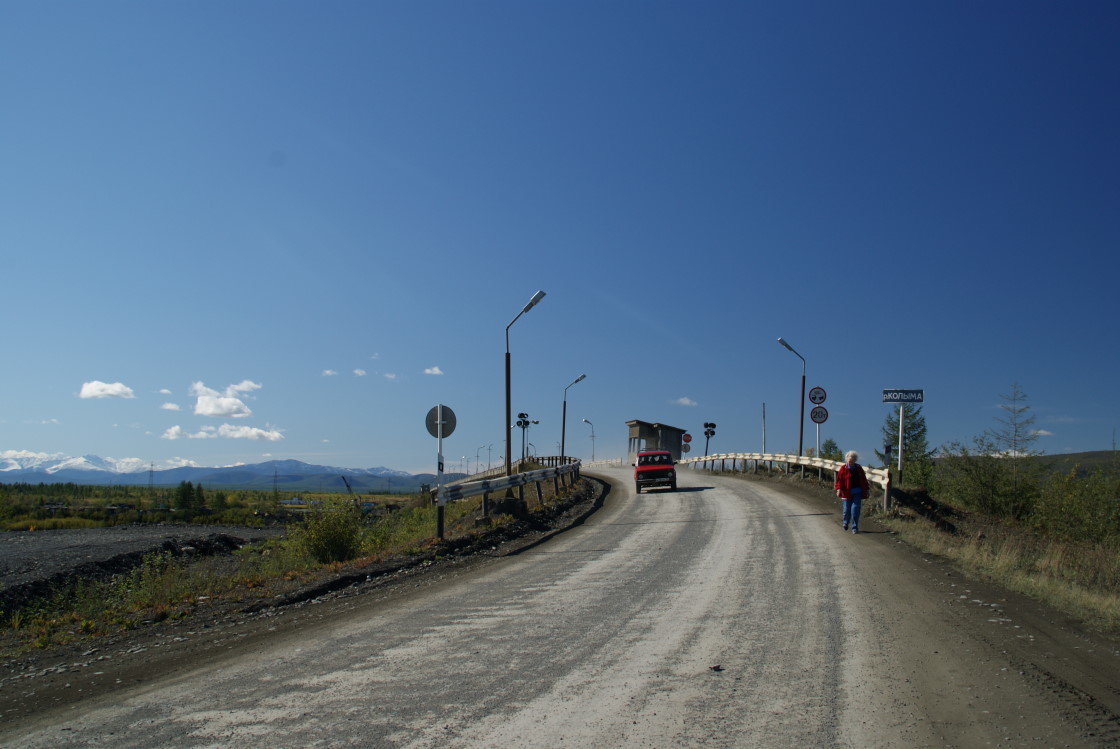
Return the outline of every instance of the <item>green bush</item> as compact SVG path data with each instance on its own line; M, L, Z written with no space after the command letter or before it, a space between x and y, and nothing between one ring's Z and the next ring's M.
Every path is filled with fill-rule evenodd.
M973 450L959 443L952 443L943 449L931 478L931 493L943 501L947 501L992 517L1018 521L1026 519L1036 507L1044 467L1037 457L1028 455L1018 456L1002 453L989 441L977 437Z
M1032 525L1049 535L1068 540L1102 543L1107 542L1120 543L1120 476L1113 472L1097 471L1080 477L1075 469L1067 473L1051 476L1042 486L1039 500L1030 518Z
M293 542L320 563L343 562L353 559L361 554L364 531L364 527L360 513L351 501L344 500L333 500L312 511L302 526L296 529L292 534Z

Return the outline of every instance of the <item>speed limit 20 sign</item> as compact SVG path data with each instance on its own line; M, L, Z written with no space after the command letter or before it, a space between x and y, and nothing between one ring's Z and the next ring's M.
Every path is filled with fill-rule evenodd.
M821 424L827 421L828 417L828 411L822 406L817 406L810 410L810 417L813 422L817 424Z

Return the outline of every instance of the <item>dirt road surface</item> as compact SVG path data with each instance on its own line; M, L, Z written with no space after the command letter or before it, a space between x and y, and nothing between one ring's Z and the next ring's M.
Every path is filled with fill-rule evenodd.
M796 495L783 485L682 472L681 491L634 494L625 470L607 472L616 487L601 510L580 526L513 557L475 559L408 576L405 582L239 621L164 630L159 639L92 653L51 672L8 677L0 685L0 744L29 747L91 746L636 747L925 747L1092 747L1120 745L1120 648L1116 640L1085 633L1053 611L963 576L868 524L858 537L841 531L833 504Z

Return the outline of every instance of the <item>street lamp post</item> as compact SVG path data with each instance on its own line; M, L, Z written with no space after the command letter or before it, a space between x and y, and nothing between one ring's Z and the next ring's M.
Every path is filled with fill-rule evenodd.
M506 326L505 333L506 340L505 361L505 421L506 427L505 474L508 478L512 473L511 466L512 440L511 384L511 375L509 341L509 329L519 318L543 299L546 293L539 289L513 320Z
M586 374L582 374L566 387L564 388L564 392L562 416L562 434L560 444L560 458L562 462L565 458L566 416L566 393L569 388L586 378Z
M592 454L592 462L596 461L595 460L595 435L593 423L585 418L581 420L585 423L588 423L591 428Z
M787 342L783 338L779 337L778 342L801 359L803 365L802 369L800 406L798 455L800 458L803 454L803 436L805 395L806 383L806 360ZM804 466L802 466L802 476L804 473Z

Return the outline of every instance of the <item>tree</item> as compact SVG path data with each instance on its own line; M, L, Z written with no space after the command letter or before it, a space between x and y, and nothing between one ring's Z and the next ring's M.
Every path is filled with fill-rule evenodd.
M821 446L821 457L828 460L843 461L843 454L835 440L831 438L827 438Z
M1040 436L1033 426L1036 420L1027 403L1027 397L1016 381L1008 395L1001 395L1004 401L1000 406L1005 415L995 418L1000 427L987 430L985 434L1007 466L1011 484L1010 491L1023 503L1032 504L1039 491L1044 467L1039 459L1042 453L1033 446Z
M1030 428L1035 422L1025 395L1015 382L1010 394L1001 396L1005 402L999 406L1006 415L995 418L1000 427L988 430L974 439L971 448L957 442L951 443L943 449L934 478L938 494L956 499L967 506L989 514L1019 520L1027 518L1034 509L1042 488L1045 467L1033 445L1039 434Z
M928 483L932 475L934 451L930 450L927 438L927 428L921 406L908 405L905 410L903 444L903 477L907 485L922 486ZM896 405L888 415L882 429L883 444L892 446L892 455L898 456L899 422L902 405ZM876 455L885 467L891 462L886 453L876 450Z
M195 494L192 482L188 481L181 481L176 491L174 501L174 507L179 510L189 510L192 508Z

